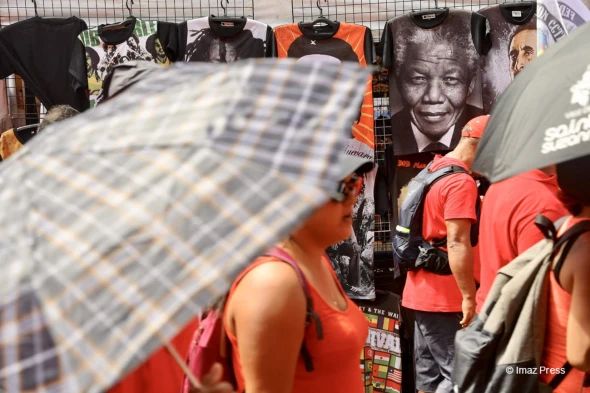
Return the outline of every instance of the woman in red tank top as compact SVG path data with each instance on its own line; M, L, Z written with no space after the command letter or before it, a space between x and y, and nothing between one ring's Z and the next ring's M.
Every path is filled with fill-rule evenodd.
M590 233L586 232L577 239L568 253L560 271L550 275L548 315L542 366L548 369L560 369L567 361L574 367L553 393L590 393L590 376L587 374L590 370ZM590 219L590 175L589 170L590 156L557 165L557 177L561 190L581 203L575 209L573 217L569 217L560 230L561 234L579 222ZM550 372L540 374L541 380L547 383L555 376Z
M363 393L363 382L360 367L360 354L368 333L368 324L362 312L345 294L337 279L329 260L324 257L326 248L351 236L353 207L362 184L361 178L356 175L370 169L372 164L357 157L346 156L342 174L344 179L334 200L329 201L312 214L305 223L286 240L278 245L293 258L309 282L314 311L318 314L323 330L323 339L317 339L314 320L306 327L306 299L296 271L290 266L271 257L258 258L234 283L227 302L225 316L225 327L233 349L232 357L238 392L275 393L312 393L316 392ZM300 353L304 341L313 362L314 371L307 371Z

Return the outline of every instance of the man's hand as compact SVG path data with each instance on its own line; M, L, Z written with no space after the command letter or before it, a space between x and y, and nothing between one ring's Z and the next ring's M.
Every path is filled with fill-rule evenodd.
M475 315L476 301L472 298L464 298L462 302L462 308L463 318L460 323L463 329L464 328L468 327Z
M223 369L221 364L215 363L212 367L210 371L207 375L203 377L200 388L195 387L191 387L190 393L235 393L231 384L227 382L222 382Z

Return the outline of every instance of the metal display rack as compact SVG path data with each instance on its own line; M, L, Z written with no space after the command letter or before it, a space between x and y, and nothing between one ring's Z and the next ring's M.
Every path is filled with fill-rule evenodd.
M60 0L0 0L0 28L16 22L37 16L52 18L76 16L86 21L89 28L108 23L113 23L123 20L129 16L128 5L134 16L142 19L164 21L177 23L182 21L210 15L225 15L235 17L244 16L254 19L254 0L126 0L75 0L66 1ZM9 105L13 126L22 126L42 118L45 110L37 101L35 105L33 99L25 100L22 80L13 76L5 80Z
M334 1L320 0L292 0L292 10L293 22L309 22L315 20L323 11L323 16L332 20L363 25L371 29L378 51L378 61L379 57L379 44L385 23L389 20L412 11L425 10L439 7L458 8L476 11L487 6L499 3L499 1L485 0L464 1L460 0L445 1L427 0L338 0ZM389 98L374 97L375 121L375 155L377 163L382 166L385 162L385 150L391 143L391 128L388 120L381 116L389 116ZM392 223L391 217L376 216L375 225L375 252L391 252L391 233Z

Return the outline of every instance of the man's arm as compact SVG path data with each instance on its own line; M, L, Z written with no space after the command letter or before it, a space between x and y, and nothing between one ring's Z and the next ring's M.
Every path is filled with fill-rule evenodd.
M446 220L447 236L447 243L449 263L452 272L463 297L462 309L463 311L463 318L460 324L464 327L469 325L475 313L475 298L476 292L474 276L474 258L470 235L472 220L468 219L452 219Z

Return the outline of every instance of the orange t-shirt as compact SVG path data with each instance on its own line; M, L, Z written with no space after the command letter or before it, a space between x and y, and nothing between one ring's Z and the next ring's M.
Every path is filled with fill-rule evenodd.
M310 282L309 288L314 310L318 315L322 324L324 336L322 340L318 340L314 320L307 326L305 332L305 343L313 360L314 370L310 372L306 371L304 362L300 355L297 363L292 393L330 392L347 393L362 393L365 389L360 367L360 354L368 336L368 323L364 315L354 303L347 297L330 265L330 269L342 295L346 298L348 306L345 311L341 311L329 305ZM246 389L238 345L238 339L231 333L226 324L226 330L232 346L232 359L239 393ZM233 292L241 280L248 272L264 263L275 262L283 263L272 257L261 257L250 266L235 280L228 299L228 305ZM331 264L326 259L324 263ZM285 314L290 311L284 310Z
M550 276L548 309L543 358L541 364L547 368L552 368L561 369L566 362L567 325L569 316L571 301L571 295L562 288L557 281L552 271ZM552 393L590 393L590 387L582 388L585 374L581 371L573 368L561 383ZM583 219L570 217L560 229L559 234L561 234ZM554 374L544 373L539 375L542 382L548 383L554 378Z
M426 241L440 240L446 237L446 220L457 219L468 219L475 223L476 219L476 199L478 195L477 186L473 178L468 174L459 173L448 176L435 183L426 196L424 203L423 226L423 236ZM460 312L462 308L462 295L453 275L440 275L420 269L408 272L407 279L404 290L402 303L404 307L415 310L431 312ZM459 166L469 170L462 161L438 155L434 160L430 170L434 171L449 166Z
M479 249L481 262L480 287L477 293L477 312L479 313L491 288L497 274L500 269L529 248L544 238L543 234L534 223L536 216L542 213L553 222L569 213L557 197L559 191L556 176L546 174L539 170L533 170L491 185L487 192L482 205L481 218L479 233Z
M364 66L374 61L373 56L374 48L371 36L371 30L361 25L340 22L338 29L335 34L330 36L324 34L317 37L307 37L297 23L275 27L274 32L278 48L277 57L282 58L298 58L304 62L308 57L310 61L330 62L355 61ZM362 105L359 118L353 126L352 133L353 138L374 149L374 118L373 95L372 76L368 76L365 95Z

